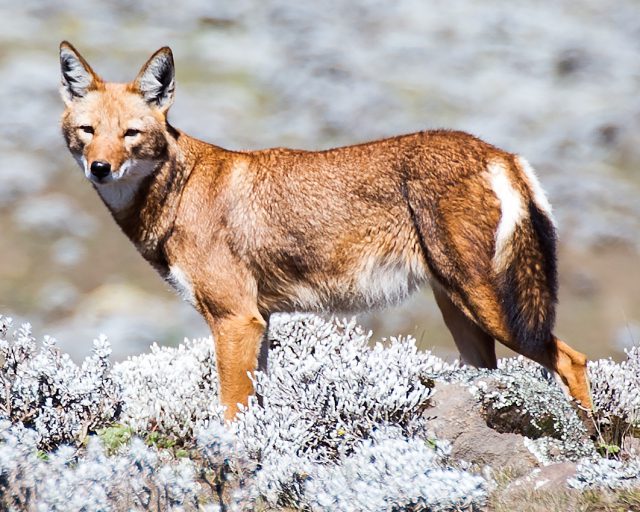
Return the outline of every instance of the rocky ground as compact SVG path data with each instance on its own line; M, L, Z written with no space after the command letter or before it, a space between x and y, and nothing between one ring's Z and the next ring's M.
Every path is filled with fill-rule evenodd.
M256 388L263 397L262 407L253 401L233 424L224 426L216 399L217 383L211 339L187 341L177 348L152 347L150 352L113 365L108 342L103 337L94 341L93 355L77 366L47 336L38 347L27 325L15 330L8 319L0 317L0 408L0 502L3 508L18 510L257 510L374 511L391 510L588 511L640 510L640 349L631 349L622 363L602 359L589 365L595 411L590 417L569 402L539 366L522 359L502 359L496 371L481 371L446 362L430 353L418 351L413 339L391 339L376 343L355 323L328 321L312 316L282 316L272 323L269 337L272 348L268 374L256 374Z

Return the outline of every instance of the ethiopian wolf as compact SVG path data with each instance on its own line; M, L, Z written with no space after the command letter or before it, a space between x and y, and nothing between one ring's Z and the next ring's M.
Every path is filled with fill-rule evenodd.
M357 145L316 152L279 148L256 151L230 151L193 138L168 124L167 115L175 94L174 65L171 50L164 46L153 55L130 84L104 82L67 41L60 44L63 101L62 129L69 149L114 218L145 259L203 315L214 334L221 401L230 420L253 391L249 373L266 365L267 348L264 333L273 312L354 312L395 303L428 283L465 363L486 368L496 368L495 340L550 369L569 393L585 407L591 407L585 357L553 335L557 297L556 234L550 206L529 164L522 158L499 149L465 133L437 129Z

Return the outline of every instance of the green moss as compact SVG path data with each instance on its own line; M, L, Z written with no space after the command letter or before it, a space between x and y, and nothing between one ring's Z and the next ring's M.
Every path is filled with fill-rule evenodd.
M157 432L150 432L145 438L146 445L153 446L160 449L171 449L175 447L178 441L174 438L169 436L163 435Z
M613 444L608 444L604 442L598 442L596 445L596 449L601 456L607 458L613 458L619 454L621 450L620 446Z
M110 426L100 429L96 432L103 444L108 454L114 454L122 446L129 442L133 435L133 430L127 426L119 424L114 424Z

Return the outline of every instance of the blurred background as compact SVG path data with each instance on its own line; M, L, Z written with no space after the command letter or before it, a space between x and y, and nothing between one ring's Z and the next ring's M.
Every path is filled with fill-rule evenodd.
M351 0L321 2L269 0L94 1L0 1L0 314L30 321L38 331L53 334L76 359L87 354L100 331L109 336L117 359L146 350L151 342L176 343L184 338L208 335L207 327L195 312L178 298L143 260L121 232L65 148L60 129L58 43L68 38L105 79L129 82L153 51L166 44L173 48L177 69L177 98L170 115L171 123L195 136L231 149L262 148L277 145L319 149L424 129L444 127L465 130L507 150L520 153L534 165L550 197L559 223L561 288L557 333L590 357L621 356L623 348L640 340L640 175L640 4L635 0L616 0L615 7L598 0L497 1ZM377 337L409 333L444 357L455 353L429 290L401 306L359 318Z

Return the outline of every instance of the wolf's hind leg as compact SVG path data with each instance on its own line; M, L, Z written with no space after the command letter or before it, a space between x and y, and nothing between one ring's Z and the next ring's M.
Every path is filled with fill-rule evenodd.
M452 335L459 351L463 362L472 366L493 369L497 368L497 363L495 349L495 340L474 322L454 304L440 285L434 283L433 292L445 323Z

